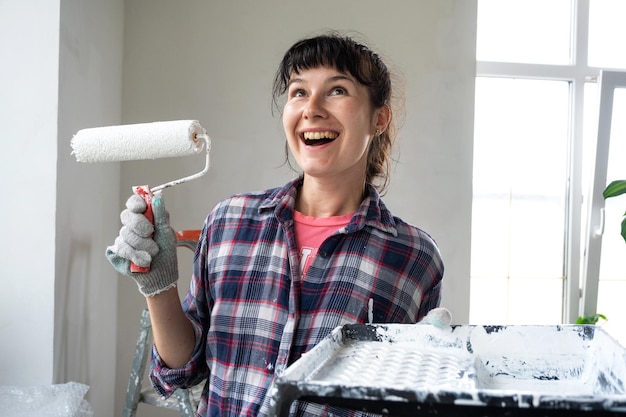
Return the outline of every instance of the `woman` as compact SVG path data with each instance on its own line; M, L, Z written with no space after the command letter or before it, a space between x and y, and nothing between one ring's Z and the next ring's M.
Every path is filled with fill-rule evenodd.
M176 388L192 386L208 377L198 415L266 415L269 403L267 393L273 379L338 326L348 323L416 323L440 303L443 265L435 242L423 231L393 216L380 199L379 192L386 186L393 139L390 72L377 54L348 37L332 34L299 41L286 52L277 72L273 89L275 104L283 97L282 119L288 148L303 174L280 188L234 196L218 204L207 217L196 252L192 284L181 307L176 288L177 275L175 239L160 195L154 197L155 236L142 213L146 206L141 198L132 195L122 216L124 226L114 245L107 249L107 256L120 272L135 278L150 310L154 337L152 376L154 386L163 396L171 395ZM357 415L352 411L326 408L314 404L298 403L291 410L297 415ZM151 254L151 273L130 274L127 264L143 248Z

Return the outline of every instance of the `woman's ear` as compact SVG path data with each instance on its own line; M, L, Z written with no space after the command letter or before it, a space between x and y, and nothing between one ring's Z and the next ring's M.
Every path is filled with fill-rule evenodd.
M391 110L388 105L384 105L384 106L380 108L375 111L375 129L378 134L382 134L388 127L391 120Z

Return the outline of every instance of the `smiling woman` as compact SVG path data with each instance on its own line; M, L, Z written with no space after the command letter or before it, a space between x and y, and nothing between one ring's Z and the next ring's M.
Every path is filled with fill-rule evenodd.
M122 272L155 289L146 294L155 343L151 374L155 388L162 396L169 396L178 388L189 387L207 379L197 415L268 415L272 380L339 326L348 323L417 323L440 304L443 264L437 245L428 233L394 216L381 200L379 192L388 182L389 157L393 140L390 73L377 54L352 39L334 34L302 40L287 51L275 77L274 99L287 95L281 116L288 147L303 173L282 187L236 195L219 203L207 216L195 255L192 283L182 306L172 283L178 279L177 261L167 214L161 195L153 199L155 231L148 236L137 231L145 221L143 200L133 195L129 199L120 238L144 245L153 239L160 249L152 260L151 271L139 279L128 270L128 261L120 254L110 253L110 261ZM292 413L303 416L331 415L356 416L364 413L303 402L295 404Z
M389 107L373 108L368 97L368 91L351 76L341 74L335 68L320 67L304 70L292 76L289 83L288 99L283 111L283 124L289 148L299 166L305 174L303 189L295 208L306 215L316 215L308 211L314 209L310 201L306 201L309 194L306 190L312 187L327 189L331 186L336 189L343 190L342 194L332 194L327 202L338 200L342 202L342 207L325 207L327 215L340 215L354 212L362 200L365 188L368 159L367 153L376 137L384 132L390 121ZM353 201L347 201L346 196L350 196Z
M393 102L391 75L387 67L378 54L348 38L330 35L311 40L307 38L295 44L286 54L277 72L274 83L274 104L278 108L279 98L288 93L288 101L283 110L297 110L296 105L288 106L297 98L296 104L308 103L310 107L306 109L315 111L316 97L308 97L303 84L310 84L314 79L302 80L302 73L312 69L327 71L325 80L328 91L322 93L328 96L327 101L342 103L342 99L332 100L333 97L347 96L352 98L352 103L359 100L361 105L366 107L362 111L376 111L364 117L369 119L371 142L367 157L366 182L371 183L378 181L378 188L381 192L385 190L389 180L390 155L396 133L396 128L393 122L391 109L398 104ZM367 123L362 120L363 126L368 127Z

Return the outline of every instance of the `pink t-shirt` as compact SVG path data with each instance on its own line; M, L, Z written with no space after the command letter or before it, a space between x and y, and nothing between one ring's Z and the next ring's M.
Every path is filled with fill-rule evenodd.
M326 238L341 228L347 225L353 216L352 214L339 216L325 217L320 218L316 217L306 216L297 211L294 211L294 219L296 240L300 255L300 268L302 275L305 275L311 263L316 256L320 246Z

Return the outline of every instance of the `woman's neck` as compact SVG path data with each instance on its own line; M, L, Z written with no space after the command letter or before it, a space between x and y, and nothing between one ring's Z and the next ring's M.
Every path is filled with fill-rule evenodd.
M364 197L365 189L365 181L340 181L336 180L326 181L305 175L303 184L297 196L295 209L305 215L315 217L327 217L345 215L354 213L360 205Z

